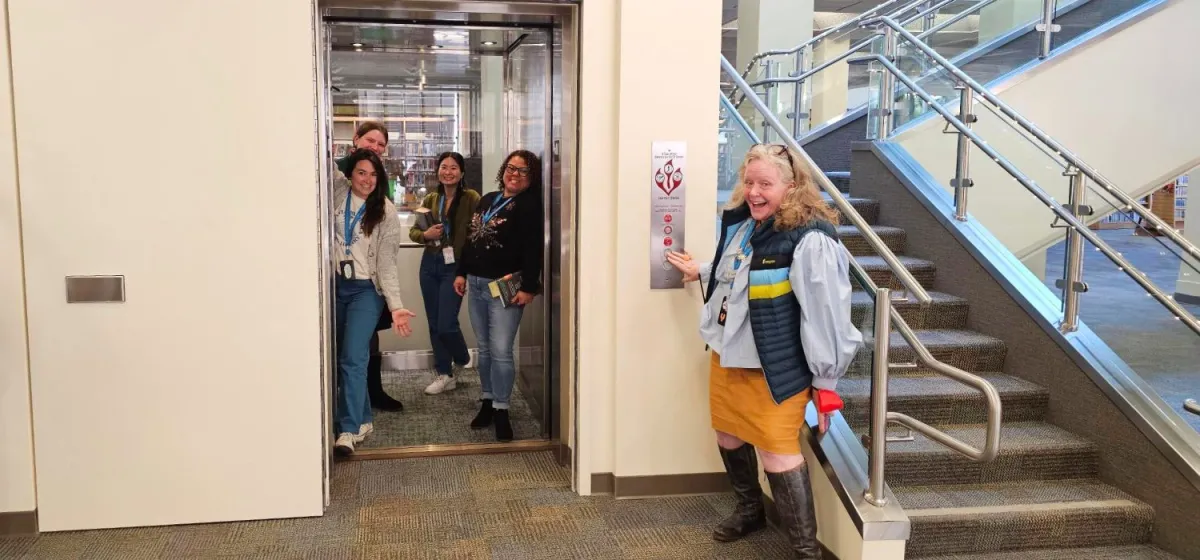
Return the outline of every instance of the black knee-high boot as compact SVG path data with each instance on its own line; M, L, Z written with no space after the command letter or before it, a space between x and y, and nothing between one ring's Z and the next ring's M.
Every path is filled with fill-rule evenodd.
M713 532L714 541L726 542L736 541L765 526L766 520L761 488L759 484L757 459L754 447L747 443L734 450L720 449L720 453L737 499L737 505L732 515L720 524Z
M382 357L379 351L378 340L378 334L374 333L371 340L371 351L367 371L367 386L369 398L372 408L387 411L400 411L404 408L401 402L389 396L383 389L381 373L382 365Z
M799 467L782 473L766 473L779 516L780 524L788 539L795 558L801 560L822 560L822 550L817 539L817 524L808 467L806 463Z

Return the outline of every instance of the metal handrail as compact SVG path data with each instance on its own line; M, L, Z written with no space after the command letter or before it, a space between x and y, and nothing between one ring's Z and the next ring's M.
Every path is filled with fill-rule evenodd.
M1018 169L958 118L935 100L932 96L898 68L893 62L883 55L876 54L863 57L879 64L893 76L901 81L915 94L922 98L952 126L1028 190L1079 235L1088 241L1158 301L1196 333L1200 335L1200 321L1149 280L1147 275L1135 267L1126 259L1096 235L1073 214L1058 203L1035 182ZM971 88L975 92L991 95L987 92Z
M1184 402L1184 409L1187 411L1200 416L1200 404L1194 399L1186 399Z
M945 363L934 357L899 312L893 309L889 289L877 287L855 259L850 259L850 265L860 284L875 299L874 336L874 362L872 366L870 444L868 487L865 499L876 506L884 505L885 460L887 439L886 428L888 423L899 424L978 462L989 462L995 459L999 452L1002 416L1002 403L999 393L992 384L981 377ZM925 365L936 372L973 388L982 394L985 400L986 424L983 448L976 448L942 431L908 415L888 410L888 380L890 371L889 352L892 325L917 355L917 363Z
M733 81L735 86L743 92L772 129L781 137L786 145L794 154L802 158L810 170L816 183L830 196L840 212L858 229L868 243L884 261L895 276L909 293L922 305L927 305L933 300L908 269L904 267L897 257L824 174L819 167L786 130L782 124L757 95L753 95L752 89L723 55L719 55L721 60L721 67Z
M924 43L889 16L881 16L877 21L893 30L901 37L920 50L958 80L962 84L971 89L1052 150L1058 155L1128 207L1132 211L1155 226L1177 245L1192 257L1200 260L1200 248L1189 241L1173 227L1140 205L1136 201L1076 155L1047 134L987 89Z

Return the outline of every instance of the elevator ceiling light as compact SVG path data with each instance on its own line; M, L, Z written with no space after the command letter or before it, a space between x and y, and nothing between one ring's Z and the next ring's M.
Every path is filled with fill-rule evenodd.
M363 44L358 42L356 42L351 45L356 48L360 48L363 47Z
M441 49L444 48L440 45L431 45L430 48L435 49Z
M484 41L482 44L485 46L493 46L497 44L497 42L495 41Z

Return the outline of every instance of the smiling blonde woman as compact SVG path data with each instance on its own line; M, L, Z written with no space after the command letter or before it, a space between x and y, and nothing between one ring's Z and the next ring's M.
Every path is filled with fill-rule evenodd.
M710 369L710 402L712 426L717 433L718 446L739 503L732 515L715 529L713 538L723 542L735 541L765 526L766 520L758 478L758 459L762 462L795 558L821 559L808 469L800 449L800 431L809 401L816 401L821 431L842 403L833 390L863 341L850 319L849 256L835 232L838 216L825 204L812 182L808 169L785 146L757 145L748 151L739 173L739 182L722 217L720 242L712 263L698 263L685 253L671 253L668 258L690 282L706 278L708 283L701 323L701 335L712 350Z

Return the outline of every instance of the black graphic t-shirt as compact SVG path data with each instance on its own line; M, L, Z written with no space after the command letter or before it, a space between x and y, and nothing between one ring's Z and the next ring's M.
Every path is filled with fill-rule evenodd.
M510 199L503 198L500 192L490 193L482 197L473 214L469 225L467 241L457 271L458 276L475 276L490 279L495 279L519 271L522 278L522 291L535 294L540 293L543 254L544 250L543 205L540 190L528 189Z

